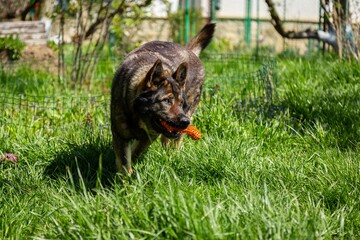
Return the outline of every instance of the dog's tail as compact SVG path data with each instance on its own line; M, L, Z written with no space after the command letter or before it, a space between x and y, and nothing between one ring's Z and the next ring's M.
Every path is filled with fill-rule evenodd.
M215 23L209 23L205 25L199 32L187 45L188 48L198 56L199 56L203 49L205 49L211 41L212 38L215 30Z

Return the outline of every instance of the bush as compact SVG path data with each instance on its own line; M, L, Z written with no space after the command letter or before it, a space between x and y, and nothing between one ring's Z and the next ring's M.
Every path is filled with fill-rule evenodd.
M21 57L23 49L24 49L25 45L22 41L19 40L18 36L15 37L11 36L6 36L8 37L4 37L0 38L0 53L3 52L5 52L8 59L11 60L17 60Z

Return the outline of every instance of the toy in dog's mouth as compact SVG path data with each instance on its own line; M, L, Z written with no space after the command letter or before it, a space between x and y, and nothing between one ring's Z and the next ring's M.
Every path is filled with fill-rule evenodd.
M162 120L160 120L160 123L166 131L172 135L179 135L179 133L183 133L188 135L194 140L199 140L202 136L201 132L194 126L192 125L189 126L184 129L179 129L169 125L169 124Z

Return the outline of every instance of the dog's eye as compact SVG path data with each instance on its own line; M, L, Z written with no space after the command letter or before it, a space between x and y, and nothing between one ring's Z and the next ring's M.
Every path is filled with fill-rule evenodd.
M166 104L171 105L172 105L173 101L173 99L171 98L166 98L163 100Z

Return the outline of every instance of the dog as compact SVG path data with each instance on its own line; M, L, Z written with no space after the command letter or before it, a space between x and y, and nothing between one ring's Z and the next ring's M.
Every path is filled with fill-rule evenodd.
M200 53L205 49L212 40L216 24L210 23L205 25L193 39L185 46L170 42L156 41L148 42L132 51L125 57L114 75L111 90L111 127L117 170L132 175L132 167L138 157L162 134L161 142L166 145L172 138L179 147L183 137L181 133L167 131L159 121L163 121L169 125L178 129L185 129L190 124L192 115L196 110L200 100L205 73L204 67L199 58Z

